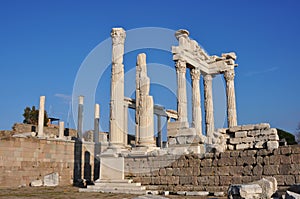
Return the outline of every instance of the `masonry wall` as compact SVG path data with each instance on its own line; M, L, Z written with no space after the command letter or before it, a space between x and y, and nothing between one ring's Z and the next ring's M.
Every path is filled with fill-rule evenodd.
M273 176L277 179L279 188L283 189L287 186L300 182L300 145L280 147L271 151L265 149L255 150L244 150L228 151L216 154L209 153L204 156L196 155L185 155L181 156L167 155L159 157L127 157L125 160L126 177L132 178L136 181L156 188L174 191L185 190L202 190L214 192L217 191L227 191L229 184L235 184L246 183L260 179L265 176Z
M68 185L73 184L73 179L86 179L91 178L93 181L94 173L94 143L83 143L76 141L69 141L51 140L32 138L15 138L11 137L4 139L0 139L0 187L17 187L24 184L28 185L32 180L43 179L44 176L53 172L58 172L60 177L60 185Z

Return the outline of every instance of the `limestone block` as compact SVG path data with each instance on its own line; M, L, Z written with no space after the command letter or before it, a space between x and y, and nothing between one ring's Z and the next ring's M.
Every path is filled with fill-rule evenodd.
M277 191L277 180L273 177L272 177L268 179L262 178L261 180L250 183L253 184L258 184L262 189L261 199L270 199L273 194Z
M248 124L250 125L243 125L241 126L241 130L245 131L254 130L255 129L255 125Z
M254 129L258 130L259 129L269 129L270 128L270 124L266 123L259 123L261 124L256 124Z
M59 174L55 172L56 173L47 174L49 175L44 176L44 186L58 186L59 184Z
M176 138L171 138L171 136L168 140L168 145L176 145L177 143Z
M186 196L208 196L209 194L209 192L203 191L194 191L192 192L186 192Z
M239 198L242 199L260 199L260 197L262 193L262 188L257 184L250 184L248 185L230 185L229 189L228 190L228 198L231 199Z
M227 145L227 149L230 150L234 150L235 149L235 145L229 145L231 144Z
M117 157L101 156L100 159L100 180L123 180L124 178L124 157Z
M272 135L270 135L268 136L269 140L274 141L279 141L279 136L276 134Z
M277 141L268 141L267 144L267 149L270 150L277 149L279 146L279 142Z
M264 148L265 142L263 141L259 141L255 143L254 144L254 148L255 148L259 149Z
M230 127L229 130L231 132L235 132L243 130L242 129L242 127L240 126L232 126L234 127Z
M186 144L186 136L179 136L177 137L176 137L178 145L179 144Z
M235 132L234 136L236 137L234 138L246 138L247 136L247 131L237 131L239 132Z
M268 135L266 136L271 135L277 135L277 130L275 128L271 128L269 129L261 130L260 134L263 135Z
M295 193L290 191L287 191L285 195L285 199L300 199L300 194Z
M43 186L43 181L41 180L35 180L31 182L30 181L30 186L35 187Z
M188 122L181 122L177 121L175 122L168 122L167 124L167 128L168 132L170 130L177 129L188 128L189 126Z
M242 141L242 139L240 138L230 138L229 143L232 144L240 144Z
M236 146L236 150L241 150L249 148L251 146L248 144L237 144Z

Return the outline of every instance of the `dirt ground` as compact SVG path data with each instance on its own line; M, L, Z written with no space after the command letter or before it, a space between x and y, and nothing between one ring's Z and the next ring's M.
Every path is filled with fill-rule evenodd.
M18 199L22 198L29 199L70 199L95 198L116 199L131 199L138 196L137 195L123 194L98 193L81 193L79 192L77 187L68 186L66 187L33 187L11 188L0 188L0 198L11 199ZM191 199L202 198L206 198L208 197L190 196L183 196L169 195L171 196L166 196L164 197L177 199L182 198ZM210 197L213 198L217 198L215 197Z

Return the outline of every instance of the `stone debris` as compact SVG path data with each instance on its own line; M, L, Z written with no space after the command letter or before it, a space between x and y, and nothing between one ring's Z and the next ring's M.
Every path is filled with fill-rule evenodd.
M273 177L269 177L267 178L262 178L261 180L257 181L247 184L241 184L231 185L228 190L228 198L230 199L234 199L238 198L241 199L269 199L276 193L277 189L277 182L275 178Z
M38 187L43 186L43 181L41 180L35 180L31 182L30 181L30 186L34 187Z
M56 173L47 174L49 175L44 176L44 186L58 186L59 184L59 174L55 172Z

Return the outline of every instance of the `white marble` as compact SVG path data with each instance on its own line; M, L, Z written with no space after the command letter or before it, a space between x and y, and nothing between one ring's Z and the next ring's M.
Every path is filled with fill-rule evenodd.
M44 110L45 104L45 96L40 96L39 110L38 125L38 137L44 137L44 116L45 108Z

